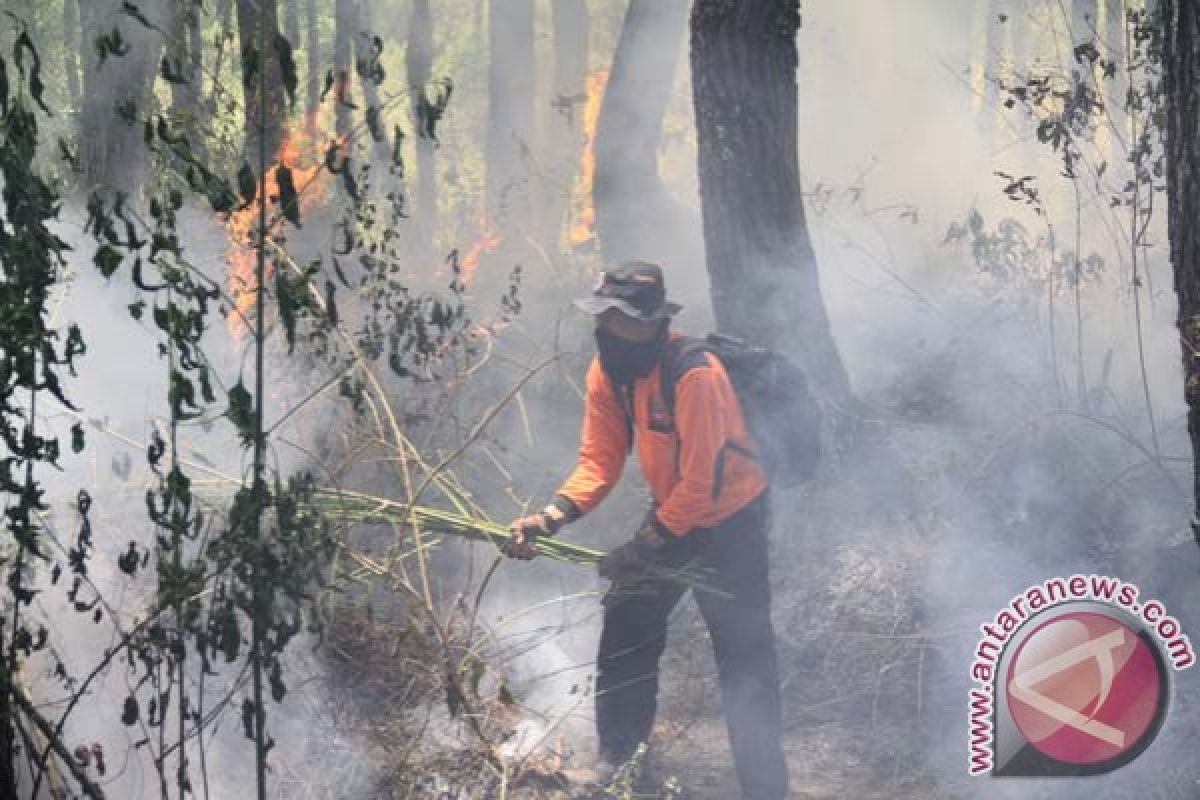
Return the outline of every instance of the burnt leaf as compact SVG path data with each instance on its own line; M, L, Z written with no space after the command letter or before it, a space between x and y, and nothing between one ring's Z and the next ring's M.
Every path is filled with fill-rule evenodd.
M244 161L237 174L238 191L242 200L243 206L249 206L257 196L258 182L249 163Z
M240 377L238 381L228 392L227 397L228 406L224 415L235 427L244 445L248 446L252 444L256 438L255 429L255 413L253 399Z
M125 699L121 720L124 725L128 726L132 726L136 724L139 718L139 705L135 697L131 695Z
M294 183L293 174L290 168L281 164L276 170L276 180L279 191L279 200L284 217L297 227L301 227L299 211L299 198Z
M14 59L18 68L24 73L23 53L28 52L31 59L28 82L30 94L38 105L45 113L50 114L49 110L45 105L42 98L45 88L41 78L41 63L40 58L33 44L26 31L22 31L16 41L14 48Z
M254 78L256 77L259 67L259 53L252 43L248 43L243 49L241 55L242 77L243 85L248 95L254 94Z
M98 267L102 275L106 278L110 278L120 266L122 260L122 256L113 246L106 244L102 244L98 249L93 259L94 264Z
M178 58L172 59L165 55L161 58L160 69L160 75L167 83L178 85L185 85L189 83L188 79L184 74L181 64Z
M279 60L284 87L289 99L289 106L294 108L298 81L297 69L291 43L282 34L276 34L275 47Z

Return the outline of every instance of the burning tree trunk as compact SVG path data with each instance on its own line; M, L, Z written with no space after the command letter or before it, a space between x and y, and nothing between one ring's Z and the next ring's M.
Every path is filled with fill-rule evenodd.
M690 4L687 0L631 0L621 31L598 122L595 143L595 173L593 193L598 237L604 257L611 262L634 258L661 258L661 254L652 252L674 215L674 206L658 174L658 150L664 114L670 98Z
M119 55L106 48L102 59L100 47L90 46L83 49L85 63L82 107L79 120L80 161L89 184L110 189L131 191L140 186L145 162L145 150L141 143L140 121L146 116L162 45L161 36L122 12L120 0L91 0L80 5L85 41L92 42L98 37L115 29L120 30L125 55ZM143 11L153 24L165 28L165 20L152 14L149 8Z
M1192 522L1193 532L1200 544L1200 230L1195 223L1200 217L1200 5L1188 0L1164 0L1160 5L1163 21L1163 56L1168 222L1171 261L1178 304L1177 324L1182 345L1185 399L1187 407L1187 425L1193 453L1193 494L1198 506Z
M526 223L529 218L530 202L528 160L534 132L534 24L532 0L490 0L488 8L489 48L488 97L488 121L485 153L487 214L490 222L504 229Z
M796 36L799 25L799 0L742 0L735 6L726 0L696 0L691 19L691 55L704 233L714 309L720 330L756 344L778 347L796 355L817 386L825 387L828 398L840 402L850 399L848 380L834 342L819 286L816 260L805 222L798 165L797 64Z
M282 141L283 127L286 108L280 61L276 46L279 35L278 10L276 0L237 0L237 10L245 104L244 125L245 151L249 160L257 162L260 146L269 154L275 153Z
M406 68L411 97L412 127L415 132L416 159L415 216L417 235L416 249L422 258L428 259L432 252L432 240L437 220L437 188L434 161L434 140L423 132L423 108L425 108L427 86L431 78L435 47L433 23L429 0L414 0L410 21L406 58Z
M585 0L559 0L552 5L554 69L553 97L547 108L548 112L544 127L551 178L544 216L543 242L556 247L570 206L571 190L579 166L579 154L583 143L584 115L587 100L588 16Z

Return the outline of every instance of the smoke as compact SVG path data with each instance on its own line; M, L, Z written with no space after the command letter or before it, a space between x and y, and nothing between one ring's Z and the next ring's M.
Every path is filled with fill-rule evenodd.
M1099 782L967 780L967 674L981 625L1022 588L1057 574L1099 572L1137 581L1181 620L1185 631L1199 630L1195 552L1186 528L1189 478L1174 302L1161 225L1153 228L1139 292L1132 292L1131 266L1103 197L1086 191L1077 231L1074 191L1018 112L980 105L971 67L987 49L968 3L806 2L800 40L800 156L807 208L834 338L865 411L854 450L829 452L823 479L792 496L777 496L773 581L789 752L796 784L820 796L861 796L871 788L914 797L1077 797L1098 792ZM432 453L461 445L481 415L544 357L560 355L503 408L453 468L476 501L500 520L545 503L573 463L578 440L583 366L591 350L590 321L571 312L568 300L587 291L595 254L544 257L505 250L482 261L472 292L481 316L519 259L523 312L492 339L490 355L450 394L396 387ZM54 531L66 543L78 523L67 502L83 486L96 498L97 564L113 563L130 539L149 543L143 493L155 480L142 464L150 421L165 419L165 365L155 359L150 325L131 322L126 307L138 297L81 268L66 291L59 319L81 321L90 350L67 394L83 403L89 448L50 483ZM518 760L549 748L582 762L592 753L590 684L603 582L588 572L538 562L502 564L484 596L479 621L487 633L485 693L505 684L519 709L504 754ZM280 796L301 784L330 796L371 796L380 778L352 691L331 688L328 661L308 656L288 669L293 693L269 715ZM695 162L685 68L669 106L661 162L687 219L660 234L680 246L665 262L670 295L686 304L677 328L696 335L713 327L695 214L694 177L677 165ZM1057 252L1097 252L1106 267L1078 293L1028 276L1008 281L981 272L966 240L943 241L974 207L988 228L1014 218L1035 238L1054 224ZM702 733L664 771L686 771L699 752L717 764L728 758L715 725L715 683L691 607L684 606L673 627L661 707L664 718ZM139 730L119 722L132 673L119 661L102 675L67 730L68 742L105 742L114 796L148 797L157 781ZM1102 781L1105 795L1189 796L1196 777L1187 750L1197 725L1195 670L1178 674L1166 725L1150 751ZM649 499L634 458L618 491L563 535L598 548L615 545L631 534ZM109 619L97 626L46 591L42 603L74 675L96 663L116 634ZM214 729L210 759L214 797L244 797L254 766L235 711ZM330 398L288 422L275 455L283 472L309 464L305 453L345 421ZM245 457L225 425L191 428L180 453L218 474L242 476ZM444 119L440 160L458 165L483 147L480 115L452 103ZM490 552L446 547L432 562L448 603L490 564ZM126 620L146 604L150 586L97 565L91 577ZM995 172L1037 176L1048 213L1043 219L1003 198ZM280 409L310 394L314 377L280 359L270 367ZM197 222L197 246L211 275L224 271L225 233ZM207 344L226 381L248 368L219 326ZM459 94L484 91L479 61L452 54L438 68L465 75ZM443 711L429 728L434 745L462 746L455 722ZM398 492L383 471L362 463L354 474L383 492ZM596 14L592 41L615 42L614 20ZM89 243L68 223L77 263L86 265ZM212 698L231 690L239 676L224 671L211 686ZM1047 14L1052 4L1013 3L1009 14ZM39 696L56 697L56 682L43 674L33 686ZM76 418L53 411L64 431Z

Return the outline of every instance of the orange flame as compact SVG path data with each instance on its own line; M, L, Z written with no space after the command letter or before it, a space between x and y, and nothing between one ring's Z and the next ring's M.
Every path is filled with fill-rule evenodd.
M229 291L235 307L227 318L227 328L234 340L241 340L248 330L247 325L256 303L256 276L257 254L253 246L263 198L260 193L252 203L233 212L226 223L230 238L229 259ZM279 192L277 169L282 164L290 169L297 193L301 218L321 201L329 175L322 172L323 156L315 133L301 123L286 134L266 174L266 193L269 202L276 202ZM282 219L273 208L267 206L268 235L281 224ZM265 277L269 280L273 274L272 261L268 258Z
M595 237L595 210L592 196L595 172L595 138L600 110L610 70L600 69L586 78L586 98L584 108L584 144L580 171L576 179L575 196L572 204L571 215L572 219L568 234L569 243L574 247L580 247L593 241Z
M481 231L480 237L472 244L460 261L463 282L466 286L471 284L478 268L482 257L497 250L503 241L503 236L493 225L486 215L481 216L479 223Z

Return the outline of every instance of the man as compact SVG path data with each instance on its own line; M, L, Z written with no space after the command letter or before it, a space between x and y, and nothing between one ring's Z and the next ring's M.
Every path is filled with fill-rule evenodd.
M665 646L668 616L689 587L679 570L702 574L693 592L712 639L737 775L745 800L778 800L787 797L787 771L781 748L780 703L774 636L770 621L767 539L769 517L766 474L753 458L753 447L734 390L721 363L708 352L695 351L676 364L669 353L682 337L669 331L670 319L682 307L667 300L661 268L642 262L631 262L604 273L592 296L575 304L595 317L598 354L589 367L579 463L545 510L513 522L514 536L505 553L516 558L533 558L535 537L556 535L562 527L592 510L616 484L633 443L655 503L629 541L606 554L598 571L614 583L605 597L595 688L596 722L601 755L596 776L605 781L650 735L656 708L659 661ZM675 376L674 408L668 408L662 396L662 371L668 361Z

